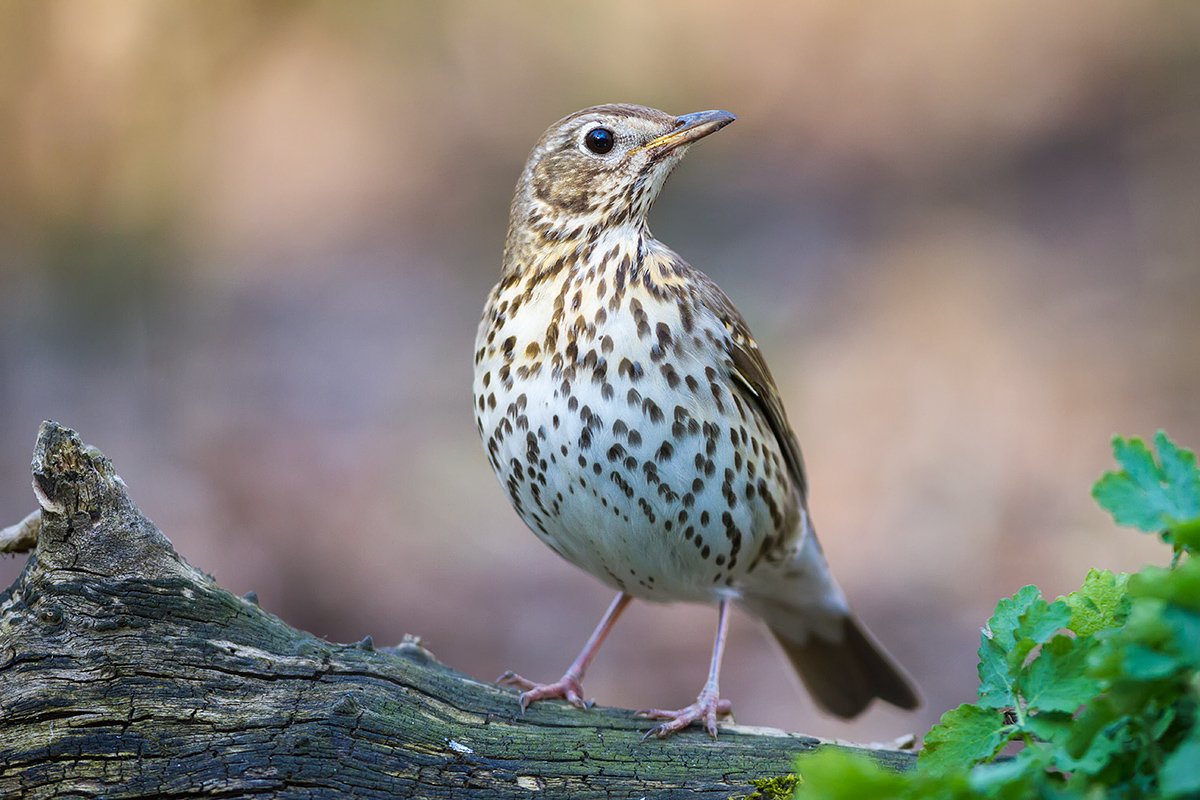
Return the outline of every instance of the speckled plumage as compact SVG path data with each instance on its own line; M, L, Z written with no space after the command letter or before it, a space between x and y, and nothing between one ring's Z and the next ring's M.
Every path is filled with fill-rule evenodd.
M825 563L807 517L804 466L773 381L746 323L717 285L650 234L645 216L666 179L690 144L733 120L725 111L676 117L646 107L610 105L580 111L551 126L531 153L513 201L501 279L488 298L476 340L474 393L477 425L491 464L518 513L546 545L623 594L648 600L720 603L722 625L703 708L657 714L671 721L654 730L662 736L700 719L715 736L714 714L729 707L715 696L726 603L737 601L767 621L820 701L836 713L856 713L876 694L905 707L916 703L912 689L860 631ZM794 653L858 645L860 641L878 660L846 690L830 684ZM515 678L527 691L522 703L558 695L578 702L578 681L593 651L584 651L574 684L545 687ZM611 152L593 153L583 138L598 127L610 133ZM594 646L623 607L615 605Z

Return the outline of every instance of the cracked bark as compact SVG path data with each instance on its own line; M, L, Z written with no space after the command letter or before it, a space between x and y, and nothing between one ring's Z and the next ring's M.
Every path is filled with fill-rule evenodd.
M665 741L639 741L647 723L624 710L597 708L585 713L557 702L539 704L517 719L514 694L443 666L415 641L376 650L369 642L334 644L293 628L245 598L236 597L181 559L166 538L136 508L109 460L60 425L43 422L33 457L34 488L43 512L38 535L1 537L0 548L35 547L21 576L0 598L0 797L205 797L624 798L723 798L749 791L748 780L788 772L795 754L831 745L803 735L725 726L715 743L696 730ZM877 748L868 753L899 770L912 765L913 754Z

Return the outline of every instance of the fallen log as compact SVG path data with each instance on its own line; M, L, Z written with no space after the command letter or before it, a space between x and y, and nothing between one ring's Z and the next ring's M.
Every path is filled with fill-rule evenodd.
M181 558L164 535L135 506L109 460L62 426L47 421L40 428L33 459L34 490L42 511L0 535L0 550L33 550L19 579L0 596L0 796L139 798L209 797L364 798L725 798L751 792L750 780L788 773L797 754L820 747L844 747L802 735L725 724L715 742L696 729L664 741L641 741L647 723L626 710L593 707L587 714L557 701L538 704L521 717L513 693L441 665L414 637L394 647L375 648L370 640L338 645L291 627L250 599L234 596ZM884 747L865 750L898 770L910 767L914 754Z

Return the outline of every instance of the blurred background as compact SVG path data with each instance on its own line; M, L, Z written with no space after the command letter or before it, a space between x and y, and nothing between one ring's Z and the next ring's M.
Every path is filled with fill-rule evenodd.
M1076 588L1090 566L1129 570L1169 556L1152 538L1117 530L1089 498L1090 484L1111 465L1109 436L1166 430L1184 445L1200 445L1200 5L1183 2L905 2L714 3L181 2L81 1L0 4L0 512L7 525L34 508L27 466L39 420L57 418L112 457L138 502L191 562L293 624L338 642L419 634L443 662L487 680L509 667L541 680L558 678L610 600L609 591L541 546L513 513L485 461L470 412L471 351L479 312L498 271L511 188L533 142L557 118L595 102L636 101L678 113L725 107L740 121L692 151L651 215L654 233L717 279L751 322L775 373L811 470L813 512L832 564L862 616L918 679L928 703L917 715L875 709L851 724L818 715L755 622L736 617L721 685L743 722L871 742L921 730L974 692L978 632L997 599L1033 582L1051 596ZM604 705L676 707L691 702L703 681L716 618L711 608L635 604L591 668L584 687ZM0 585L15 578L25 559L0 560Z

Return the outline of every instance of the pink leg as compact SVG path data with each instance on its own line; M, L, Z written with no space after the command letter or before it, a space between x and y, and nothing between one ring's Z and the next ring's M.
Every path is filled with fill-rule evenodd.
M701 721L709 735L715 739L717 735L716 718L731 713L731 702L719 698L719 672L727 633L729 600L723 598L720 603L718 625L708 678L695 703L683 709L673 710L650 709L639 712L639 716L667 720L648 731L642 739L652 736L664 738L687 727L696 721Z
M522 713L531 703L546 699L561 698L581 709L591 707L592 701L583 701L581 683L587 668L620 615L632 599L630 595L621 592L614 600L576 658L559 681L548 684L539 684L524 678L508 670L496 680L499 684L518 687L523 690L519 698Z

